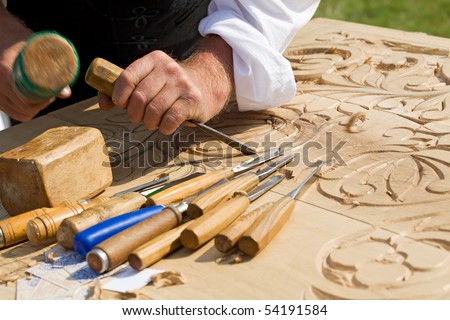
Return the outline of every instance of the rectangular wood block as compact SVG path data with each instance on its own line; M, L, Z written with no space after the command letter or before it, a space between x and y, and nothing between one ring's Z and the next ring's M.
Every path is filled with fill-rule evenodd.
M109 186L112 181L112 173L107 150L102 134L98 129L89 127L63 126L47 130L37 137L22 145L0 155L0 197L3 205L10 215L14 215L41 207L56 206L67 200L77 200L94 196Z

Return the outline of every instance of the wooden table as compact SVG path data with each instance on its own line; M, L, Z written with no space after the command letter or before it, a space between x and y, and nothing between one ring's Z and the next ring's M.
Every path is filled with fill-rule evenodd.
M153 266L158 269L180 271L187 280L187 284L161 288L145 286L137 298L171 299L449 299L450 291L450 40L426 35L326 19L314 19L299 33L285 53L292 63L298 85L298 94L290 103L274 109L258 112L239 113L232 102L228 111L209 124L243 141L258 143L261 148L270 144L292 147L298 156L295 165L288 168L292 176L252 204L251 208L279 198L293 188L309 171L308 164L320 159L328 162L321 170L320 177L298 197L295 211L283 229L263 252L251 259L235 253L225 256L217 251L211 242L196 250L181 249ZM52 127L67 125L93 126L100 129L111 148L114 161L114 183L104 194L110 194L152 179L164 172L176 177L196 171L207 171L234 164L245 159L233 150L189 128L183 128L176 140L146 130L141 126L129 123L121 110L102 112L93 98L0 133L0 152L21 144ZM4 281L0 288L0 299L15 299L16 288L14 279L25 276L24 271L32 265L43 260L43 252L49 248L24 244L1 250L0 275ZM113 293L104 292L96 298L117 298Z

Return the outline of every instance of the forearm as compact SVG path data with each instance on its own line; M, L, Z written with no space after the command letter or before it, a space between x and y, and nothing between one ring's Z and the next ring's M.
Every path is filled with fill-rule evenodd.
M194 72L197 76L199 81L204 84L203 94L209 95L209 99L218 113L228 101L234 92L233 55L231 47L219 36L212 34L205 37L196 53L183 63L185 67Z
M284 51L300 28L308 22L313 15L319 3L319 0L269 0L265 1L255 0L248 0L244 6L240 1L222 0L213 0L210 6L209 15L201 21L199 28L200 34L205 35L212 33L220 35L233 49L234 76L236 91L236 97L240 110L254 110L272 107L288 102L294 95L296 91L296 86L290 63L282 56Z
M23 46L25 41L33 32L25 26L21 21L14 16L10 14L2 3L0 3L0 61L4 64L8 64L12 63L20 50Z
M33 102L21 95L15 86L12 73L14 63L26 40L32 33L22 22L8 12L3 4L4 3L0 3L0 109L13 118L19 121L28 121L34 117L37 113L48 105L52 100L41 102Z

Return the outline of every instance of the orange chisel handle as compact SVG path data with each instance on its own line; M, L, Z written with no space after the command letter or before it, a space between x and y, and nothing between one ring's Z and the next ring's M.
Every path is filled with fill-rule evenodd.
M95 198L84 204L78 203L64 207L59 208L50 212L34 218L27 223L26 230L27 236L31 243L36 244L47 244L56 242L56 236L57 230L61 223L64 219L80 213L84 210L92 207L98 204L108 201L111 198L102 196Z
M239 176L195 198L189 205L186 214L192 219L197 218L216 207L218 205L232 198L236 191L249 191L258 185L259 179L257 175L253 173L246 173Z
M181 183L162 191L157 193L154 195L147 198L146 206L151 206L155 205L175 203L179 202L188 197L198 193L204 190L213 185L220 180L229 178L233 176L234 172L230 168L225 168L219 170L213 171Z
M68 249L73 249L73 238L77 233L90 227L106 219L129 212L139 209L145 204L146 198L138 192L129 192L106 202L85 210L79 214L67 218L63 220L57 230L56 237L57 242L62 246Z
M257 218L269 210L273 206L273 201L268 203L264 204L253 210L249 212L242 215L226 228L217 235L214 239L214 243L217 250L221 252L226 253L232 250L236 245L238 241L241 237L255 221Z
M239 250L250 256L254 256L266 247L269 243L278 233L289 218L295 207L295 200L290 197L285 196L273 204L273 206L266 212L260 215L254 223L244 234L239 240L238 243Z
M51 212L58 209L76 204L78 201L67 201L62 204L58 206L52 207L44 207L32 210L0 221L0 248L8 247L28 240L26 232L26 227L28 222L34 218Z
M221 204L207 214L196 219L181 233L180 238L181 244L185 247L191 249L196 249L211 239L236 219L241 214L247 209L250 204L248 197L242 195L238 195L228 201Z
M181 247L180 236L182 231L188 227L193 221L191 220L176 228L166 232L147 242L134 250L128 257L128 261L132 268L139 271L144 269L152 265L174 251Z

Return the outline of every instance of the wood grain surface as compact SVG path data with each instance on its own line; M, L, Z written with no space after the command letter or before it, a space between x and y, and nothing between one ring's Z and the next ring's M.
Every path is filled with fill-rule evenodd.
M276 146L296 154L296 158L282 171L291 176L249 206L248 212L266 203L277 201L306 176L315 160L325 161L318 178L298 195L293 213L280 231L261 253L252 258L235 251L224 254L215 249L213 239L196 250L180 248L150 267L181 272L188 281L182 285L160 288L149 285L141 289L141 298L168 299L450 299L450 40L426 35L326 19L314 19L295 37L285 54L293 66L299 94L289 103L271 110L238 113L235 102L231 101L226 112L209 122L211 126L242 141L258 145L259 150ZM9 150L51 127L63 125L83 125L99 128L107 141L112 159L114 182L103 195L108 195L167 174L175 178L197 171L206 172L232 166L247 158L219 141L215 141L194 128L184 128L174 137L166 137L129 122L121 109L102 112L94 98L1 132L0 151ZM15 299L15 282L2 280L25 276L24 271L32 264L43 260L44 246L34 246L27 242L0 251L0 299ZM115 299L115 294L104 292L102 299Z

